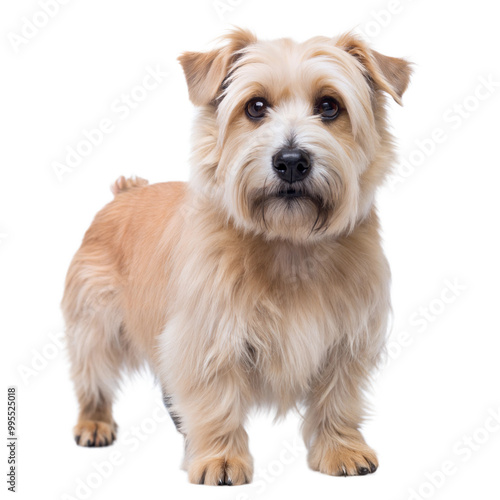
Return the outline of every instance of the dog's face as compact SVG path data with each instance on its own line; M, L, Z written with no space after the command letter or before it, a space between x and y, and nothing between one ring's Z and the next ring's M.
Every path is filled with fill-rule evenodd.
M237 30L225 37L225 46L206 53L185 53L180 58L186 75L191 101L202 108L195 126L194 185L220 207L237 226L273 238L303 240L347 232L370 212L376 187L381 183L392 161L392 145L385 118L385 91L399 102L409 80L410 70L406 60L386 57L367 48L363 42L348 34L335 40L320 36L299 44L287 39L260 42L249 32Z

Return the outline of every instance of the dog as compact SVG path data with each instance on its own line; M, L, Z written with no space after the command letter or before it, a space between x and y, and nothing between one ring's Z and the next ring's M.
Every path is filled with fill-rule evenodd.
M300 406L309 467L324 474L349 476L371 474L379 467L375 452L366 444L359 428L365 415L364 395L373 371L383 356L390 306L390 269L381 247L375 195L394 162L394 142L388 128L387 109L389 97L400 104L412 71L408 60L381 55L351 32L335 38L316 37L299 44L289 39L260 40L247 30L235 28L206 53L186 52L179 57L186 79L190 100L198 108L194 126L191 181L150 184L141 178L119 179L112 188L116 197L97 214L68 270L62 303L74 384L80 408L74 436L80 446L107 446L117 437L111 406L123 372L149 365L160 383L166 405L185 441L184 466L190 482L211 485L237 485L251 482L253 469L244 423L252 407L272 408L278 417Z

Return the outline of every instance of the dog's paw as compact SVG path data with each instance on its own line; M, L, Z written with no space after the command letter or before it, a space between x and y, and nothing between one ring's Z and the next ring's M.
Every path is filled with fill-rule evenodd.
M110 424L105 422L99 421L84 420L78 422L73 431L75 440L78 445L86 447L98 447L107 446L113 443L116 438L116 424Z
M350 476L365 475L373 473L378 469L378 461L375 452L363 442L351 448L337 443L332 446L321 445L313 447L310 451L308 459L309 465L312 469L328 475L339 476Z
M222 458L219 457L193 461L188 467L188 475L190 483L210 485L240 485L249 483L251 481L253 472L251 458Z

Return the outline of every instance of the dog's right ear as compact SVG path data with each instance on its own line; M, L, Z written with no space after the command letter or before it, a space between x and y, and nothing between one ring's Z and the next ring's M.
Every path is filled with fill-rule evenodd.
M374 88L382 90L391 95L396 102L401 105L402 96L408 86L412 72L411 64L407 61L401 58L389 57L369 48L366 43L356 36L351 33L346 33L338 38L336 44L358 60L364 68L369 81Z
M197 106L202 106L212 103L220 93L222 84L229 72L231 67L247 46L257 41L256 37L250 32L244 29L237 28L220 38L226 43L221 47L204 53L192 52L185 52L178 59L183 67L188 87L189 97L193 104Z

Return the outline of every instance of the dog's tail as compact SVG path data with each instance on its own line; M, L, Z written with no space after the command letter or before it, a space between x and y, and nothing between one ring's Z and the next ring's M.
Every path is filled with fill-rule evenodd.
M149 183L148 181L142 178L138 177L134 177L126 178L122 176L115 181L115 183L111 185L111 189L112 193L116 196L121 193L133 188L142 187L148 185Z

